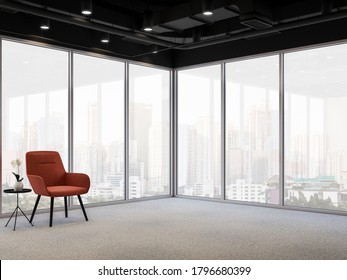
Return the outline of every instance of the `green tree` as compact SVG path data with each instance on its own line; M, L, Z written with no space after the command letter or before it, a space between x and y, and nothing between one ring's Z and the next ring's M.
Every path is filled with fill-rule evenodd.
M336 208L333 204L330 197L326 199L323 199L319 198L318 194L314 194L313 196L310 196L310 200L309 200L307 205L308 207L317 208L336 209Z
M288 205L299 206L307 206L307 200L303 193L300 190L298 193L298 198L297 196L293 196L286 200L286 204Z

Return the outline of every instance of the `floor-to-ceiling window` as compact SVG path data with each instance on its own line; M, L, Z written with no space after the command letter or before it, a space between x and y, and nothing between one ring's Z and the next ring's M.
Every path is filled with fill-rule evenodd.
M17 172L11 165L11 161L17 158L22 161L19 171L24 180L24 188L31 188L26 176L25 163L25 152L33 150L56 150L61 154L64 164L67 165L68 153L68 52L4 40L2 40L2 128L2 189L11 188L15 181L12 171ZM3 195L2 204L2 213L13 211L16 205L16 195ZM21 206L23 210L32 209L36 196L32 193L21 196ZM49 199L43 198L39 207L48 207ZM61 201L57 200L56 205L61 205Z
M211 66L178 71L178 106L178 177L178 194L196 196L216 198L221 197L221 67L219 64Z
M347 210L347 132L345 128L347 115L347 93L346 89L347 63L347 44L319 48L284 54L285 121L285 205L290 205L315 208L339 210Z
M129 66L129 184L129 199L160 195L168 195L170 192L169 184L170 164L170 76L170 71L166 70L152 68L131 64Z
M12 173L11 161L18 158L23 161L19 171L25 179L25 187L31 187L25 176L25 153L30 150L56 150L61 154L66 170L69 170L69 139L72 139L72 171L86 173L91 177L91 187L89 193L83 196L85 203L95 203L125 199L125 189L129 187L129 199L170 194L170 71L161 69L130 64L129 71L129 138L125 139L126 124L125 111L127 105L125 97L125 63L103 57L98 57L6 40L2 40L2 82L2 189L10 188L14 184L15 178ZM2 203L1 214L14 210L16 195L1 195ZM36 196L32 193L24 195L21 199L21 204L24 210L32 210ZM49 207L49 200L43 197L39 207L44 208ZM126 161L129 166L128 181L125 177ZM129 157L125 158L126 141L128 141ZM63 201L59 198L55 206L63 206ZM70 81L69 70L72 74Z
M279 56L270 56L261 58L251 59L226 64L226 151L226 199L254 202L278 204L279 200L279 89Z
M177 70L177 194L182 195L217 198L223 198L222 174L225 174L225 199L230 200L275 204L279 204L283 193L284 206L296 206L329 210L347 210L347 135L344 131L347 101L345 75L347 71L347 44L326 47L314 48L281 54L283 58L284 112L280 117L279 79L279 55L273 55L225 63L225 104L222 104L222 64L187 69ZM30 150L56 150L61 154L66 170L68 166L68 140L72 139L73 171L87 173L91 179L91 188L89 194L83 196L86 203L121 200L129 187L129 199L170 194L170 93L170 71L129 63L129 76L125 72L125 63L107 58L95 57L47 47L38 46L2 39L1 53L2 67L2 153L2 189L10 188L15 182L11 161L18 158L23 161L19 172L24 178L25 187L30 187L25 174L25 153ZM15 196L2 194L2 213L8 213L15 208ZM31 210L36 196L32 193L23 195L21 205L24 210ZM72 71L72 89L69 104L69 71ZM49 200L43 197L40 208L49 207ZM280 118L284 119L284 134L280 135ZM222 124L222 108L225 108L225 132ZM69 130L69 112L71 112L73 130ZM225 150L222 146L221 132L225 133ZM280 149L280 139L284 140L283 158ZM129 113L128 123L125 117L125 108ZM125 97L127 83L129 103ZM284 174L279 173L283 164ZM56 205L62 205L62 201L58 200ZM69 64L69 53L73 59ZM225 165L221 164L225 155Z
M76 172L82 172L89 175L91 182L91 187L89 193L83 196L86 203L109 201L124 199L124 87L124 63L112 60L77 54L73 55L73 83L74 87L73 94L73 160L73 170Z

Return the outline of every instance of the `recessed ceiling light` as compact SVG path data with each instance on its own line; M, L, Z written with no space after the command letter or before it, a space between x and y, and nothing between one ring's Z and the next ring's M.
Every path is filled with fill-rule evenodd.
M149 32L153 30L151 27L145 27L144 30L145 31Z
M110 39L109 38L109 34L104 34L101 39L101 42L104 43L109 43Z
M82 10L82 12L81 13L85 15L90 15L93 13L91 11L87 10Z
M81 13L84 15L91 15L92 13L92 1L90 0L82 0L81 5Z
M208 16L214 15L213 14L213 1L211 0L204 0L202 3L202 11L203 15Z
M43 30L49 30L50 28L50 23L49 19L42 19L40 24L40 28Z
M158 52L158 46L156 45L152 45L151 49L153 54L157 54Z
M146 10L144 13L143 18L143 30L147 32L149 32L153 30L153 14L150 10Z
M211 11L204 11L203 14L207 16L209 16L213 15L213 12Z

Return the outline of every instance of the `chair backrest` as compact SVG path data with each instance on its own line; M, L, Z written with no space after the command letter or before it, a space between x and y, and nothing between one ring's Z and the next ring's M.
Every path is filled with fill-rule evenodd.
M26 169L27 175L37 175L42 177L45 182L47 186L60 185L65 185L65 176L66 172L63 165L61 158L58 152L54 151L32 151L26 153Z

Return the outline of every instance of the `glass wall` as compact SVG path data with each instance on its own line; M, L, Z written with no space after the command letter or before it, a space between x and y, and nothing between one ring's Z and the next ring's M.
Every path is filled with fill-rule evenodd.
M25 187L30 187L25 170L25 153L30 150L56 150L61 154L66 171L69 167L68 142L72 139L73 162L72 167L73 171L88 174L91 180L91 187L89 193L82 196L86 203L95 203L125 199L125 187L129 188L129 199L170 194L170 71L134 65L129 66L129 139L125 139L125 63L109 59L79 54L69 51L64 51L6 40L2 40L1 56L2 64L2 149L1 153L2 163L2 189L12 188L15 181L11 161L18 158L22 161L19 172L24 179ZM8 213L15 208L16 196L1 193L2 205L1 213ZM24 210L32 210L37 195L30 193L22 197L21 205ZM125 160L129 163L129 185L125 186ZM69 103L69 70L73 76L71 97L73 102ZM49 208L49 198L42 197L39 208ZM125 159L125 141L129 141L129 158ZM69 128L69 114L70 108L72 113L72 132ZM63 199L58 199L54 206L63 206ZM69 63L69 54L72 53L72 64Z
M347 119L347 94L346 90L347 60L347 44L333 46L284 54L285 99L285 204L290 205L315 208L339 210L347 210L347 133L345 129L345 116Z
M11 161L18 158L23 162L19 169L19 174L24 178L24 188L31 188L26 176L25 161L25 155L27 151L38 150L57 150L61 155L64 163L67 168L68 150L68 53L66 52L3 40L2 45L2 149L2 189L11 188L15 182L15 178L12 172L17 172L11 165ZM16 195L2 194L2 213L12 212L16 205ZM32 210L37 195L30 193L21 197L21 209L26 210ZM46 197L42 197L39 207L49 207L49 201ZM55 205L62 205L62 201L57 199Z
M111 60L98 58L84 55L75 54L73 57L74 80L73 111L74 129L73 133L74 147L73 146L74 171L88 174L91 181L91 187L87 195L82 196L86 203L109 201L120 199L124 199L124 88L124 63Z
M178 167L178 194L216 198L221 198L221 65L211 66L179 71L178 74Z
M226 199L279 204L279 198L279 75L279 56L270 56L261 58L245 60L226 64Z
M347 103L346 83L347 65L347 43L331 46L225 63L225 104L222 104L222 64L187 69L177 71L177 194L182 195L223 199L222 175L225 174L225 196L227 200L233 200L281 205L281 193L284 197L284 206L296 206L328 210L347 211L347 133L343 132ZM24 179L24 187L30 187L25 170L25 153L30 150L56 150L61 154L64 165L68 170L68 139L73 139L73 171L87 173L91 179L91 188L89 194L83 196L86 203L95 203L125 199L125 190L129 187L129 199L139 198L170 194L170 87L170 71L133 64L129 64L129 80L125 81L125 63L113 60L6 40L2 40L1 56L2 66L1 88L2 92L2 138L1 165L2 189L11 188L15 181L11 161L18 158L22 161L19 172ZM16 196L1 193L2 201L1 213L9 213L15 208ZM284 97L281 105L279 96L279 56L283 57ZM20 206L26 210L31 210L36 198L34 193L24 195ZM125 128L125 109L127 105L125 97L125 86L129 82L129 126ZM225 150L221 147L222 123L222 109L225 105ZM73 73L72 109L69 101L69 70ZM42 197L40 208L49 208L49 200ZM69 114L70 108L72 113L72 135L69 135ZM280 121L283 117L284 123L284 134L280 136ZM129 166L128 180L125 180L125 163ZM129 148L129 157L125 160L125 145ZM69 54L73 55L72 68L69 68ZM222 170L222 151L225 158L225 170ZM284 150L280 150L280 139L284 139ZM279 108L283 105L284 111L281 117ZM63 205L62 200L57 200L56 206ZM282 164L286 170L280 174ZM126 140L125 131L130 133ZM279 181L283 174L284 182Z
M170 191L169 185L170 163L170 72L166 70L157 69L130 64L129 67L129 199L159 195L168 195Z

